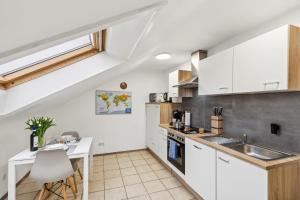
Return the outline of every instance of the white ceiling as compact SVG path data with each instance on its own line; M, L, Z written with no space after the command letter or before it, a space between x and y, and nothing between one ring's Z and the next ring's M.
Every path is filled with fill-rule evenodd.
M134 51L133 58L138 58L150 53L152 56L146 55L149 57L142 66L154 69L166 69L180 64L189 60L191 52L200 49L209 49L226 40L259 26L300 6L300 0L208 0L190 0L186 1L180 0L169 0L167 5L163 6L156 14L151 22L148 26L148 32L144 35L143 39ZM170 52L174 57L168 61L156 61L153 56L159 52ZM122 30L119 30L119 33L113 33L116 35L122 35ZM129 26L126 28L135 31L134 27ZM122 43L116 44L120 47ZM124 39L127 38L123 35Z

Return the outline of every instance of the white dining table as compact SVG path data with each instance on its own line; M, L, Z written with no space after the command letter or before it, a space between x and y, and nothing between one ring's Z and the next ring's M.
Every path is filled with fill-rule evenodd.
M70 159L77 158L83 158L83 191L82 200L88 200L89 177L92 178L93 170L93 160L92 149L91 151L93 139L92 137L83 137L79 142L70 144L71 145L76 145L76 148L69 148L67 154ZM14 156L8 160L8 200L16 200L16 166L21 165L30 164L34 163L36 156L36 152L31 152L28 148Z

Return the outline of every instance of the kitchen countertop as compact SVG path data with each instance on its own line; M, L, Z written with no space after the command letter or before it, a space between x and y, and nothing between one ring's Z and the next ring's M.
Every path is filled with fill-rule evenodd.
M203 137L216 135L214 134L209 133L199 134L189 134L191 135L184 134L176 130L170 128L170 125L166 124L160 124L160 127L168 129L171 132L177 134L183 135L187 138L191 139L197 142L204 144L217 150L223 152L240 159L250 163L267 170L278 167L283 166L281 165L291 164L295 162L300 162L300 155L298 155L291 157L276 160L270 161L265 161L249 156L245 154L232 149L212 142L210 142L202 138Z

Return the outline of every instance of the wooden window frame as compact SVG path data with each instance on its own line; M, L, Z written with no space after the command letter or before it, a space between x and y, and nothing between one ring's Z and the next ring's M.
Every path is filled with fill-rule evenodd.
M5 90L34 79L49 73L70 65L77 62L95 55L106 50L106 35L107 31L106 30L101 30L101 44L99 38L100 32L95 32L92 34L93 40L93 44L89 46L84 47L54 58L37 64L21 70L15 72L4 76L0 76L0 89Z

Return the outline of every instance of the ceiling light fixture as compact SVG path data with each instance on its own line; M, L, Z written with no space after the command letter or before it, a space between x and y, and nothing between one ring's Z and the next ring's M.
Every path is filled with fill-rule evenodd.
M170 53L160 53L158 54L154 57L158 60L166 60L171 58L171 57Z

